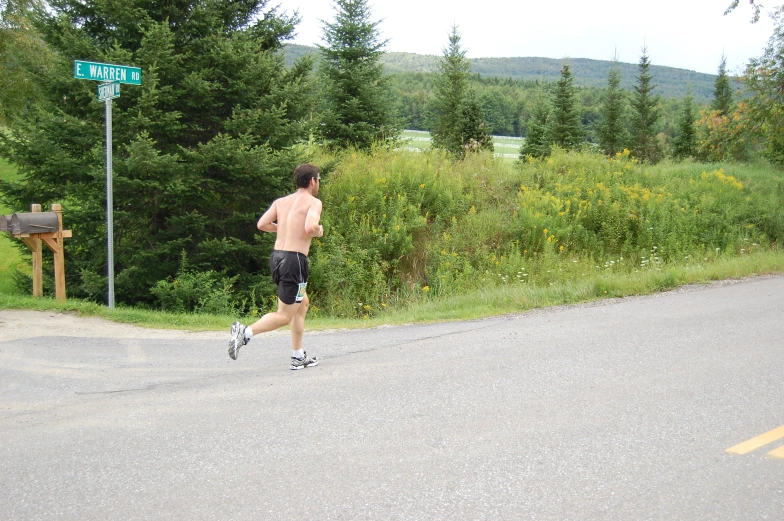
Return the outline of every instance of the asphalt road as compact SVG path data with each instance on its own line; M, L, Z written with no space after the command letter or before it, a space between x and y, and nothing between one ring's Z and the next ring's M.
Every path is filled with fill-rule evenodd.
M286 335L255 339L231 362L223 340L61 337L41 326L30 328L30 339L0 341L0 518L4 520L505 520L782 520L784 512L784 372L784 277L766 277L734 283L469 322L306 334L306 349L322 358L321 366L290 372ZM736 455L727 450L767 432L769 437Z

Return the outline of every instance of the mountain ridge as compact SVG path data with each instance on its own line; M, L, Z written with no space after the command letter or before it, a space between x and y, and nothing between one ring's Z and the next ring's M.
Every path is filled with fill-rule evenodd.
M539 57L509 57L507 58L468 58L471 73L483 76L528 81L556 82L559 78L563 64L569 64L575 85L599 87L605 87L607 83L607 75L614 62L607 60L600 60L585 58L568 58L558 59ZM697 102L705 103L712 99L716 75L672 67L652 64L650 70L654 82L657 86L656 92L665 97L682 99L690 92ZM436 73L442 56L397 52L386 52L381 60L389 74L412 73ZM288 67L298 58L307 54L318 54L318 48L296 44L286 44L283 50ZM631 89L635 83L638 73L638 64L634 63L616 62L622 76L621 88Z

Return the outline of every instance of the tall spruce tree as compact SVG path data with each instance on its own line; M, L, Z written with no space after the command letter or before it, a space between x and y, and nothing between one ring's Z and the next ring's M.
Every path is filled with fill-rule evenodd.
M561 76L552 93L551 111L545 133L545 142L550 145L556 145L567 150L572 150L576 148L583 142L585 133L580 116L580 112L573 84L573 79L568 65L562 65Z
M191 270L234 281L238 293L255 289L257 296L272 288L260 287L258 274L267 270L265 259L272 247L272 239L258 236L255 223L263 209L292 187L291 172L302 157L290 146L308 136L307 117L313 104L309 76L313 61L303 60L286 70L279 49L292 34L298 18L279 13L264 0L218 2L203 0L174 3L152 3L141 0L55 0L39 22L43 37L57 53L53 72L35 77L46 97L32 118L12 124L10 134L0 133L0 154L19 166L21 181L2 185L3 197L15 211L26 210L31 203L64 203L64 224L74 232L65 249L69 295L104 299L93 283L106 273L106 215L104 149L104 104L97 101L95 82L73 79L74 59L141 67L142 86L123 85L121 96L113 101L114 242L117 303L156 303L150 288L177 275L184 251Z
M657 106L659 97L652 93L655 86L652 82L652 76L650 72L650 63L647 51L647 47L643 47L638 67L639 73L635 87L631 105L633 109L631 154L641 161L656 163L661 159L661 151L656 139L656 125L660 116Z
M434 125L431 133L433 137L433 146L447 151L462 159L468 151L493 150L493 144L490 134L491 130L484 118L482 106L468 82L470 64L465 56L466 52L460 45L461 37L456 26L453 26L449 38L449 44L443 51L443 58L439 64L439 72L435 80L433 106Z
M733 94L729 79L726 72L726 57L722 55L717 77L714 84L714 97L711 103L711 108L719 113L720 117L728 114L732 111L733 99Z
M443 49L443 58L439 64L439 73L435 80L433 105L434 125L431 133L434 147L449 151L457 155L462 154L462 141L460 135L460 128L462 116L462 106L470 87L468 80L470 64L466 56L466 52L460 45L461 37L456 26L453 26L449 38L449 45Z
M599 145L605 154L612 157L618 152L622 151L627 141L626 128L623 118L625 110L625 96L620 87L622 78L616 55L613 60L613 64L608 74L608 84L601 110L601 120L599 126Z
M379 39L378 22L371 21L371 9L366 0L335 0L335 20L331 23L325 23L323 38L327 45L319 47L321 57L320 76L322 80L324 104L320 134L328 142L343 147L353 146L368 150L374 142L396 136L398 132L394 124L394 107L381 59L387 41Z
M697 130L695 125L696 115L696 110L692 96L688 95L682 102L682 106L677 125L677 133L673 141L673 147L672 151L673 157L680 159L695 156L697 148Z

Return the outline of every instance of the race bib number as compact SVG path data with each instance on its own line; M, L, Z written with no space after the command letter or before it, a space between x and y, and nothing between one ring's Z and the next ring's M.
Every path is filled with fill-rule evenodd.
M306 291L307 283L299 283L298 286L298 290L296 295L295 300L296 303L300 303L304 298Z

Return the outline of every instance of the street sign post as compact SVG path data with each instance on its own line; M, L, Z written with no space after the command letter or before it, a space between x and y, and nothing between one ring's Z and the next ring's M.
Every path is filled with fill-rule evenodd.
M120 84L117 82L107 83L99 84L98 89L98 101L104 101L116 98L120 96Z
M105 82L116 82L137 85L141 85L142 79L142 73L140 68L118 65L81 61L74 61L74 78Z
M105 102L106 140L106 164L107 180L106 184L107 206L107 271L108 293L108 308L115 308L114 287L114 260L113 237L113 198L112 175L112 99L120 97L120 83L136 85L141 85L142 74L140 68L118 65L75 60L74 65L74 78L104 82L98 86L98 100Z

